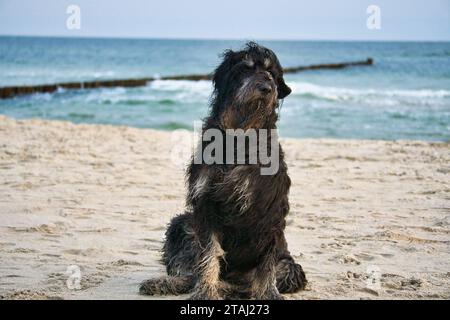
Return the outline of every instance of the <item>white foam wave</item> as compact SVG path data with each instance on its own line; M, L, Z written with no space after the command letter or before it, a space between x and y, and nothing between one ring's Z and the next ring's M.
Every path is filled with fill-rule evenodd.
M86 101L88 102L101 101L99 102L111 101L112 103L116 103L123 99L125 99L126 95L126 89L122 87L119 87L115 88L100 88L96 90L88 91L88 96L87 94Z
M147 87L133 88L125 88L121 87L113 88L101 88L87 92L87 96L85 98L87 102L95 102L117 104L126 103L131 101L134 102L157 101L169 99L181 103L200 103L205 104L212 92L212 85L210 81L200 81L156 80L148 83Z
M198 81L178 80L156 80L149 83L149 88L156 93L171 93L170 98L182 102L204 102L208 99L211 94L212 90L212 85L211 81L203 80Z
M373 106L423 105L435 105L437 106L448 105L450 96L450 90L433 90L429 89L409 90L399 89L349 88L318 85L306 82L290 82L289 84L293 91L291 97L310 99L327 100L331 102L344 102L355 103ZM102 88L94 90L85 91L86 95L84 98L87 102L95 102L115 104L128 103L143 103L150 101L172 100L177 103L192 103L202 105L206 104L212 92L212 82L204 80L199 81L177 80L156 80L148 83L148 86L137 88L125 88L121 87L113 88ZM50 99L51 97L37 95L41 99ZM57 93L64 93L66 90L60 88Z
M210 94L212 89L212 85L211 81L203 80L198 81L180 80L156 80L149 83L149 86L151 89L163 91L186 91L200 93L205 93L208 95Z
M293 91L293 95L308 96L330 100L337 101L345 101L358 100L374 98L390 98L399 99L418 98L422 99L435 98L445 98L450 97L450 91L446 90L432 90L428 89L410 90L397 90L375 89L371 88L365 89L343 88L327 86L322 86L314 84L301 82L294 83L289 83L289 84Z

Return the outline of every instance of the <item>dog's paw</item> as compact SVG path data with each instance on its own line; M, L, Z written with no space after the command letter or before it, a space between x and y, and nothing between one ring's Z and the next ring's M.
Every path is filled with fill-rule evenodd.
M281 260L277 267L277 281L276 281L279 292L284 293L293 293L302 290L306 287L307 281L306 277L301 265L289 260L285 261Z
M154 295L159 294L161 293L160 286L160 279L150 279L142 282L139 287L139 294L144 295Z
M139 289L139 293L145 295L175 295L184 294L192 291L195 283L194 278L190 275L185 276L167 276L159 278L147 280L141 283Z

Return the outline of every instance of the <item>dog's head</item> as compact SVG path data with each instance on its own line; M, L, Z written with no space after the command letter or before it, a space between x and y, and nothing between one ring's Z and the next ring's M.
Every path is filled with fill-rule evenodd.
M218 117L222 127L237 129L260 128L266 123L268 118L272 118L278 105L278 100L284 98L291 93L291 89L285 84L282 68L274 52L253 42L248 42L243 50L236 52L228 49L223 55L223 61L214 72L213 79L215 95L215 101L213 105L213 112Z

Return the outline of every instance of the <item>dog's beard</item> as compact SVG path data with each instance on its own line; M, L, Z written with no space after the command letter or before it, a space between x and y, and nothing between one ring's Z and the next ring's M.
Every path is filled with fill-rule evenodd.
M222 113L221 122L224 129L242 129L246 130L251 128L254 129L259 129L267 127L276 114L276 109L278 105L277 101L267 101L267 99L259 99L243 104L229 104L225 111Z
M245 83L235 95L233 99L227 103L221 118L221 122L224 129L258 129L265 128L270 122L274 122L276 119L276 108L278 107L277 92L276 87L272 94L266 95L264 96L258 93L255 88L251 87Z

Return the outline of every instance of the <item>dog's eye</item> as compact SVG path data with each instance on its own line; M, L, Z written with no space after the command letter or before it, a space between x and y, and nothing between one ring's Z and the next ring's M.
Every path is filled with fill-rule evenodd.
M247 55L246 55L242 62L247 66L250 68L253 68L255 64L253 60Z

